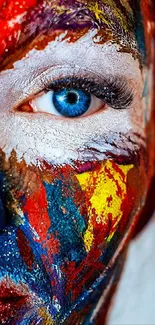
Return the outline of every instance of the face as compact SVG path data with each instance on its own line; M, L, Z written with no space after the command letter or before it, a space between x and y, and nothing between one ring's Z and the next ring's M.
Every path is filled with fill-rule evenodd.
M74 1L34 1L0 2L1 13L0 18L1 65L0 82L0 258L0 324L86 324L95 321L98 311L106 299L106 293L111 287L120 271L122 263L117 263L125 246L126 247L145 200L152 174L150 133L152 129L151 120L151 92L152 86L151 71L146 64L147 58L145 50L143 26L139 1L106 0L93 2L84 0Z

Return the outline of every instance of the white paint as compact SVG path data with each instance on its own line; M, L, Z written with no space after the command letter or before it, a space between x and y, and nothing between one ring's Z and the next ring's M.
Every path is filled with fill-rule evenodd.
M120 133L130 133L133 138L133 131L145 136L143 128L144 120L144 110L141 99L143 87L143 80L138 62L133 58L131 54L118 52L118 45L108 43L103 45L94 44L92 38L97 31L92 31L73 44L69 44L66 40L62 41L57 40L50 42L44 50L40 51L34 49L29 52L26 57L14 64L14 69L3 71L0 75L0 146L8 157L13 149L16 151L18 160L24 158L27 163L36 164L38 158L45 159L55 164L59 164L70 163L74 160L79 159L87 160L89 155L84 155L84 150L88 142L97 136L109 136L116 135ZM35 94L43 90L44 86L52 81L61 77L71 77L76 75L94 77L100 80L110 75L117 76L125 78L128 85L134 92L134 100L130 110L115 110L110 108L104 111L100 111L96 114L76 119L68 119L56 117L49 114L42 113L30 114L13 112L13 109L19 105L24 101L28 101ZM99 158L104 160L104 154L107 149L112 150L104 142L99 146L102 154ZM90 159L93 159L93 154L91 155Z
M128 256L123 275L119 284L117 292L114 298L110 313L108 318L107 325L155 325L155 305L154 301L155 289L155 257L154 253L155 241L155 215L154 217L147 226L137 239L132 241L130 245Z
M24 13L18 15L14 18L8 21L8 27L13 28L15 24L18 24L16 23L21 24L24 19L26 15L25 11Z

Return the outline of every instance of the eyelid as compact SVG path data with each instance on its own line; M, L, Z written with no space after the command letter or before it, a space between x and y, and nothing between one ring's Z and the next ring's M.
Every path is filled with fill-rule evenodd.
M82 77L86 77L97 79L98 81L102 80L102 76L94 71L86 69L80 67L75 65L71 66L65 65L67 66L58 65L57 66L51 67L43 70L42 72L38 72L38 75L36 76L33 75L31 78L31 81L29 81L29 85L26 88L25 93L28 97L31 96L37 95L39 92L43 91L47 86L53 82L62 78L73 77L77 76Z
M91 70L80 68L81 67L75 65L73 66L63 66L59 65L59 66L52 67L45 69L40 72L41 71L38 71L37 76L32 76L27 87L24 89L23 94L19 97L17 102L16 102L12 108L12 110L17 110L15 109L19 107L18 106L23 104L32 99L32 98L40 93L46 89L48 89L49 85L50 85L60 79L65 79L69 78L71 79L75 78L82 79L87 79L92 80L98 84L102 84L107 80L122 80L127 85L129 82L126 77L119 75L120 76L114 75L112 76L107 74L103 77L101 74Z
M95 79L77 78L78 77L61 79L55 81L46 87L45 91L54 90L68 89L72 88L77 89L81 89L89 94L93 95L100 99L106 104L115 109L125 109L129 107L133 100L133 96L132 91L127 85L124 79L122 78L117 78L109 76L111 77L106 79L100 83L99 82L94 80Z

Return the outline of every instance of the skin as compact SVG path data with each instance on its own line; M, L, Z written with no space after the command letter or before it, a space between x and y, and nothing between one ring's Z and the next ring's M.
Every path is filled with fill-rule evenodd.
M0 268L0 323L5 324L33 324L34 320L40 324L83 324L95 322L99 309L104 306L107 294L121 269L121 263L116 263L121 256L122 250L126 247L145 199L152 175L148 151L147 128L151 115L151 105L146 87L149 81L148 71L144 63L143 51L139 48L132 23L134 19L133 5L126 2L121 10L117 2L109 1L97 2L95 7L88 1L81 2L82 10L88 10L89 14L82 22L82 29L74 22L80 2L75 2L75 7L68 3L64 7L59 1L54 1L49 10L49 2L43 7L34 1L22 6L13 17L13 11L7 16L9 9L1 8L6 21L10 21L8 33L4 29L1 41L4 46L1 53L0 94L0 175L2 192L0 246L1 257ZM116 80L121 80L132 93L132 100L126 109L115 109L104 103L100 110L96 109L101 102L96 101L90 114L77 118L66 118L46 112L46 107L42 112L37 109L46 87L53 81L74 76L84 78L91 78L100 83L106 78L112 77ZM49 16L51 25L42 27L38 13L38 5L45 14L44 23ZM27 17L34 15L36 9L36 15L31 26ZM65 24L61 17L65 10L68 16ZM73 18L69 20L72 8L74 12ZM12 40L11 46L8 40L8 34ZM119 26L123 27L120 32L116 31ZM112 23L107 12L112 14ZM38 29L34 33L34 26L38 25ZM56 23L54 17L60 18ZM55 17L52 10L56 10Z

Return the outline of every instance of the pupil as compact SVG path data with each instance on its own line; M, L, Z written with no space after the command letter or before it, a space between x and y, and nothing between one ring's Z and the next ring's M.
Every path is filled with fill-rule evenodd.
M73 105L77 103L78 99L78 94L74 92L70 92L72 91L68 92L67 99L68 103Z

